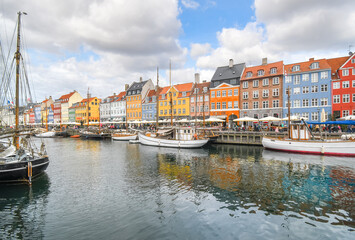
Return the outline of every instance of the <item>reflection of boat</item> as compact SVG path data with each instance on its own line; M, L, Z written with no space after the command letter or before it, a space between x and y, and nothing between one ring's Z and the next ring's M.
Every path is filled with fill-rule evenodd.
M209 139L196 139L195 129L190 128L175 128L167 130L159 130L156 137L147 136L143 134L139 133L138 137L141 144L152 146L166 147L177 148L197 148L201 147L207 143Z
M111 135L109 133L105 133L88 131L84 131L80 133L80 137L86 139L91 139L95 140L94 139L98 140L107 139L111 138Z
M19 91L22 90L21 86L26 86L26 84L22 82L20 84L20 75L19 77L20 69L20 61L22 58L20 51L20 35L21 15L26 13L18 12L17 35L17 50L15 54L16 64L16 82L15 86L16 92L15 97L16 101L15 108L15 129L12 133L13 138L13 142L10 142L5 150L0 153L0 182L4 182L29 180L31 182L32 177L35 177L44 172L49 163L49 161L43 142L39 151L35 150L30 142L30 139L20 138L19 121L20 94ZM8 80L3 78L3 81L8 81L4 85L11 85L11 77ZM5 73L4 76L10 76L13 74ZM9 89L0 89L2 91L9 91Z
M137 139L137 135L136 134L124 133L114 133L116 134L112 134L112 139L118 141L124 141L135 140Z

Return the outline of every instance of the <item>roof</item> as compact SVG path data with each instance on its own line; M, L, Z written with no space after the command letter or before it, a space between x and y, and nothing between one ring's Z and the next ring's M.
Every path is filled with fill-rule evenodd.
M306 72L317 70L327 69L331 69L331 68L326 59L321 59L315 60L312 58L308 61L302 62L290 64L284 66L285 72L285 73L289 74L293 74L297 73ZM315 69L311 69L310 67L313 62L318 62L319 64L319 68ZM293 66L296 66L294 65L298 65L300 66L300 70L298 71L292 71Z
M80 102L83 103L84 103L88 101L88 98L84 99ZM98 97L91 97L93 98L89 98L89 102L90 102L96 98ZM101 100L102 99L98 99L99 103Z
M148 103L152 102L152 97L155 96L157 95L155 94L157 94L155 90L153 89L154 90L149 90L149 91L147 95L143 100L143 103ZM159 91L160 93L162 90L162 88L160 88ZM149 101L147 101L148 99L149 97Z
M211 80L212 81L223 80L227 79L231 79L240 78L245 67L245 63L240 63L238 64L234 64L231 68L228 66L226 66L218 67L215 72Z
M116 94L117 98L116 101L121 101L125 98L126 92L127 91L122 91L124 92L120 92L117 96Z
M127 95L136 95L131 93L133 92L130 91L135 91L139 90L141 93L143 86L150 80L145 80L147 81L137 82L133 82L132 84L127 91Z
M61 102L68 102L69 98L75 93L76 93L76 91L72 91L74 92L70 92L69 94L62 95L59 99L63 101Z
M192 93L196 92L195 91L195 89L199 89L198 93L202 93L204 87L207 87L208 90L210 86L210 82L202 82L204 83L200 83L194 84L194 86L192 90Z
M270 63L263 65L254 66L250 67L246 67L244 71L243 75L241 78L242 81L245 80L256 78L263 78L273 76L282 75L283 73L283 61L279 61L279 62ZM260 76L258 76L258 72L259 70L263 70L264 71L264 75ZM276 73L271 74L271 70L272 68L276 68ZM248 73L252 72L250 73L252 73L251 77L246 77Z
M327 61L331 68L331 78L334 80L339 78L338 74L337 73L338 69L349 59L349 56L345 56L347 57L341 57L329 59L327 59Z
M170 86L168 86L160 88L159 96L159 100L163 98L161 97L162 95L167 93L170 88Z

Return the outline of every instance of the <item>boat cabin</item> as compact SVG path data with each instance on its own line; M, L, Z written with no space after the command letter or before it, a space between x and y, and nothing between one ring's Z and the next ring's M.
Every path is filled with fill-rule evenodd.
M310 134L309 130L306 125L305 125L301 123L299 124L292 124L291 127L291 139L294 140L309 140L310 138Z

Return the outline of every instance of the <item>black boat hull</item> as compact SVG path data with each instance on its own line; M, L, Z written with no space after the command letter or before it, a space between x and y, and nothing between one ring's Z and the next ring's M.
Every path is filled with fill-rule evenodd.
M32 179L38 176L45 171L49 164L49 160L47 156L45 157L37 158L30 161L17 162L13 163L0 164L0 182L11 182L26 181L29 179L28 172L28 162L32 162Z

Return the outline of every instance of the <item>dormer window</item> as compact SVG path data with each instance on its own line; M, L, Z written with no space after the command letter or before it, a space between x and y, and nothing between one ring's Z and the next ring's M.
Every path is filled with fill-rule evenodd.
M182 96L185 97L186 97L186 92L182 92Z
M251 72L247 72L246 77L249 78L247 77L252 77L252 72L250 71Z
M197 88L196 89L195 87L194 92L196 95L199 91L199 89Z
M276 74L277 72L277 68L275 67L270 69L270 74Z
M293 72L300 71L300 66L298 65L296 65L292 67L292 70Z
M257 76L263 76L264 74L264 70L258 70L257 74L259 75Z
M207 91L207 87L203 87L203 92L206 93Z
M311 64L310 68L313 69L318 69L319 67L319 63L317 62L315 62Z

